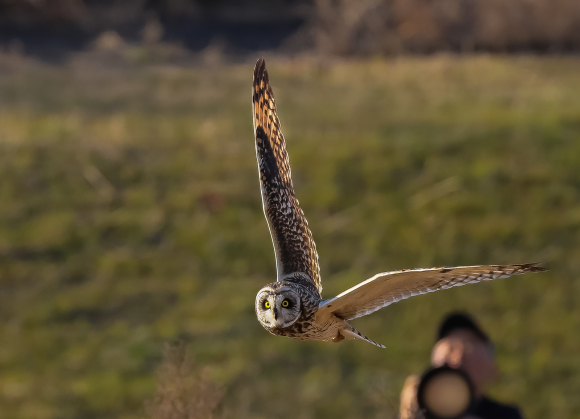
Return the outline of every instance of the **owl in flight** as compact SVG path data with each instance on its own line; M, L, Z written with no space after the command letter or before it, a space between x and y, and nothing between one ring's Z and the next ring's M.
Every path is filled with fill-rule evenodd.
M414 269L380 273L331 299L321 299L322 288L316 247L306 219L294 193L288 156L264 60L260 58L255 67L253 83L253 106L255 142L263 208L269 227L275 251L277 274L277 281L266 285L258 292L255 302L255 310L259 321L264 328L274 335L287 336L295 339L339 342L344 339L360 339L380 347L385 347L362 334L347 322L371 313L398 301L417 295L458 286L517 275L527 272L540 272L546 270L536 264L471 266L444 268Z

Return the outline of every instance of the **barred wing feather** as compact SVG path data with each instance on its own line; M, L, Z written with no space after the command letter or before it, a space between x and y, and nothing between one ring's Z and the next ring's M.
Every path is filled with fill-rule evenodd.
M284 279L286 275L297 272L305 273L320 293L322 289L319 270L318 256L313 238L306 219L295 195L292 182L290 165L284 137L281 131L280 122L277 115L275 102L264 60L260 58L255 67L253 86L254 128L263 207L275 249L278 281Z
M488 265L442 268L414 269L380 273L331 299L322 301L317 312L317 318L322 318L333 314L340 318L349 320L370 314L393 303L418 295L459 286L518 275L528 272L540 272L546 270L537 263L509 265Z

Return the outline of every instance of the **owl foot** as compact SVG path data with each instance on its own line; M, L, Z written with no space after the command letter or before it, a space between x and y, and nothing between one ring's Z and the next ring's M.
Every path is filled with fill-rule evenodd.
M337 343L345 339L345 337L339 332L338 332L336 337L331 340L335 343Z

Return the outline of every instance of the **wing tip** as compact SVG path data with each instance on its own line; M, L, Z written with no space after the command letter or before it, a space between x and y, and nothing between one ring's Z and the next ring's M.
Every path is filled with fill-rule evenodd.
M533 262L535 263L530 263L517 265L522 272L542 272L549 271L548 269L541 266L540 266L542 262Z
M265 80L263 81L268 82L268 73L266 69L266 63L264 59L265 58L260 57L257 61L255 66L254 73L254 83L255 83L260 80Z

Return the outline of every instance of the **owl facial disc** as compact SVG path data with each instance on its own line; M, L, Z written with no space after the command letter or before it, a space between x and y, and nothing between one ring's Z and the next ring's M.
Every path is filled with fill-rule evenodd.
M295 323L301 315L301 304L299 295L289 287L284 287L274 290L266 285L257 295L255 305L255 309L259 320L263 327L280 329L288 327Z

